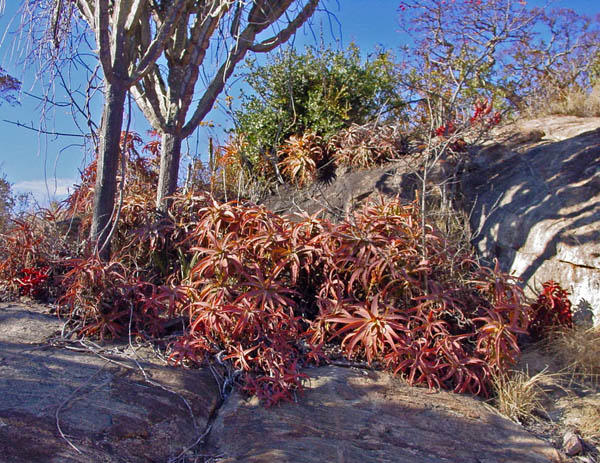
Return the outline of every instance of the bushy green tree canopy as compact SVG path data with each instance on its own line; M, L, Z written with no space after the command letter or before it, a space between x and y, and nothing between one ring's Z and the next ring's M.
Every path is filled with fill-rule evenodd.
M271 58L267 64L259 65L254 61L249 62L247 81L253 91L252 95L242 95L241 109L234 113L237 122L236 133L245 135L247 144L247 155L252 161L263 152L276 149L292 134L298 135L310 130L326 140L339 130L354 123L361 124L376 118L383 120L399 114L402 108L402 102L396 88L395 65L390 53L381 51L363 60L357 47L353 45L342 52L326 48L307 47L302 55L291 48Z

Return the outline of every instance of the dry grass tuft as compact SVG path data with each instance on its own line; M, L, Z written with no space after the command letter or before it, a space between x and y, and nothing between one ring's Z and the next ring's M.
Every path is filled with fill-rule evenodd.
M600 117L600 84L597 84L589 90L577 89L571 89L564 91L559 91L546 95L547 103L543 105L531 105L524 111L533 115L567 115L581 117Z
M558 331L552 334L547 341L547 348L557 359L566 371L581 381L600 384L600 326L586 329L577 328Z
M542 400L545 395L543 385L553 384L554 380L553 376L545 371L540 372L531 377L527 371L515 370L502 375L498 375L493 378L493 386L495 394L495 407L504 415L515 421L519 422L537 420L534 411L543 409Z
M582 410L578 422L578 429L582 436L597 443L600 443L600 406L597 404L592 404L590 403Z

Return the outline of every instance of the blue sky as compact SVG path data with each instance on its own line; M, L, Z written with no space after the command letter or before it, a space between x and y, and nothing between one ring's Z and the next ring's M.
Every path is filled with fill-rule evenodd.
M39 101L22 93L19 97L20 104L13 106L5 103L0 106L0 138L3 142L0 148L0 174L4 173L15 191L31 191L41 203L47 203L47 195L62 198L78 177L78 171L90 160L84 158L80 139L75 137L58 137L39 134L6 122L4 120L17 121L27 125L39 126L42 115ZM401 43L402 37L398 30L398 0L328 0L326 4L331 12L335 14L338 22L331 23L324 12L317 13L313 19L313 32L318 37L322 34L326 42L333 43L341 40L341 46L346 46L352 41L358 44L362 51L367 53L379 46L394 51ZM35 69L25 67L15 50L15 37L7 34L0 45L0 64L8 72L23 81L23 89L35 95L43 95L43 86L35 82ZM51 110L46 122L48 130L69 133L79 133L73 122L68 107ZM206 118L218 124L217 130L201 129L198 134L199 145L203 150L208 136L222 136L222 129L229 126L226 116L220 110L215 110ZM573 8L580 13L591 15L600 14L600 5L598 0L555 1L554 6ZM12 27L20 20L14 19L21 1L9 0L4 14L0 19L0 32L7 30L12 19ZM299 33L295 41L295 45L314 44L313 33L306 29ZM132 121L132 128L142 134L148 128L142 116L134 111ZM101 102L99 98L95 105L95 112L99 114ZM58 92L55 100L64 101L65 97ZM239 86L230 93L235 97L239 94ZM195 146L196 139L192 137L191 146Z

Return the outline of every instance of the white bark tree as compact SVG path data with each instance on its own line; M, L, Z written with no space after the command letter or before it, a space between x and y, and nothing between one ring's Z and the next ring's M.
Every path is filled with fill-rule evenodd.
M109 236L111 221L114 214L118 167L119 163L120 141L126 95L130 88L149 72L163 51L164 47L174 28L190 0L175 0L158 5L156 1L146 0L121 0L117 1L97 0L75 0L78 10L93 32L95 36L98 57L103 71L105 83L105 100L99 138L99 146L97 164L97 173L91 234L91 238L96 241L103 257L108 257L110 250L106 241ZM163 18L160 24L151 25L155 10L160 10ZM63 0L55 0L55 7L59 9Z
M38 44L44 49L50 43L50 61L55 60L55 51L64 45L65 34L69 34L72 15L76 10L94 34L97 56L103 72L105 98L99 136L96 180L92 223L90 236L105 259L110 255L109 241L112 222L117 214L115 202L119 164L120 142L126 96L130 89L152 126L164 135L157 203L163 209L167 207L164 198L176 190L182 140L189 136L209 112L235 68L248 52L268 52L288 40L314 12L320 0L27 0L26 15L36 27L41 16L45 32L37 39L47 42ZM216 56L222 51L225 59L216 64L211 80L201 90L197 84L201 71L207 72L205 56ZM164 54L169 73L164 78L156 61ZM199 92L200 96L188 120L188 113ZM279 28L271 35L264 31Z
M151 65L151 70L131 88L136 101L155 130L162 134L162 146L159 182L157 194L157 207L164 211L168 206L167 197L173 193L177 186L182 141L191 134L210 111L236 66L249 51L256 53L271 51L288 40L296 31L316 10L320 0L208 0L192 2L183 14L178 18L172 35L165 47L165 56L167 63L167 76L163 75L161 67L155 63ZM201 70L210 51L211 41L226 51L224 59L216 68L207 85L200 90L201 96L193 108L192 104ZM155 10L157 25L161 26L166 19L165 14ZM277 32L266 38L258 36L267 29L279 27ZM144 27L140 29L142 43L146 42L150 30ZM193 110L188 119L188 113Z

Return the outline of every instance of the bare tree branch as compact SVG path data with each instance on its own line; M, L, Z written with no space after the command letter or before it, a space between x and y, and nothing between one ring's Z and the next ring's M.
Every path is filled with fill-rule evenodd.
M294 20L289 23L288 27L278 33L277 35L249 47L249 50L255 52L268 52L272 50L288 40L296 31L314 12L320 0L311 0Z
M33 122L29 125L24 124L18 121L12 121L4 119L3 121L7 123L39 133L56 136L70 137L83 138L88 138L92 135L76 134L63 132L49 131L39 128L33 126Z
M248 25L240 35L239 39L228 55L225 61L208 86L198 103L193 115L183 129L184 136L189 136L209 112L217 96L223 89L227 80L231 75L238 62L242 60L247 52L255 48L261 51L263 47L267 52L279 45L289 38L314 12L320 0L310 0L296 17L278 35L266 40L270 45L254 44L255 37L283 14L292 2L291 0L279 1L275 8L269 8L266 13L266 2L256 2L248 17Z

